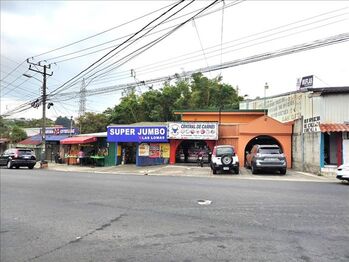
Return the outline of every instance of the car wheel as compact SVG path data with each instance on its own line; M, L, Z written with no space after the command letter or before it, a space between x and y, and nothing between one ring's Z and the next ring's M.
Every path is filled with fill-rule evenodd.
M251 166L252 174L257 174L257 171L253 163L251 163Z
M13 165L12 166L12 162L10 159L7 163L7 167L8 169L12 169Z
M34 165L29 165L28 167L29 169L33 169L34 167Z
M285 167L284 169L280 169L280 174L285 175L287 170L286 169Z
M19 169L20 166L16 165L18 166L15 166L16 169Z

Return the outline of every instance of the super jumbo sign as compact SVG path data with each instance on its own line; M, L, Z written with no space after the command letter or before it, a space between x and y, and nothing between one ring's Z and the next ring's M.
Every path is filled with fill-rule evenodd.
M167 137L167 127L163 126L144 126L140 127L134 126L136 127L130 126L111 126L107 128L107 142L139 142L137 143L145 142L168 142Z
M218 140L218 123L216 122L179 122L175 123L169 123L168 126L168 138L171 139L182 139L205 140Z

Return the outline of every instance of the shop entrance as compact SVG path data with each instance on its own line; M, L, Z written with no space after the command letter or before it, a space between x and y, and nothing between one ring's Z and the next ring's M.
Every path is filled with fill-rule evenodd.
M209 163L209 156L210 150L207 144L204 140L183 140L177 148L176 153L176 163L196 163L198 158L198 155L200 151L203 153L203 158L205 163Z
M332 133L334 132L330 133L324 133L324 164L327 165L334 165L338 166L342 164L342 134L343 133L339 132Z
M138 143L118 143L118 147L119 145L121 148L121 162L122 160L124 164L136 164L137 147Z
M245 148L244 153L244 163L246 163L246 155L250 152L254 145L258 144L261 145L278 145L280 148L281 152L283 152L283 148L281 144L274 138L270 136L264 135L259 136L255 137L248 142Z

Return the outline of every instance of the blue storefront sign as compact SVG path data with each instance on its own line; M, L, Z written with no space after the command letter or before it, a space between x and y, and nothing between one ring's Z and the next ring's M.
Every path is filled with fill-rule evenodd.
M107 142L135 142L139 143L146 142L168 142L167 135L167 126L140 126L142 127L136 126L109 126L107 129Z

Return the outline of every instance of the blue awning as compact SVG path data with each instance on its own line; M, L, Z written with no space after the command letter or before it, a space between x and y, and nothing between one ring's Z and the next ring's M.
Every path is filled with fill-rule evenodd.
M46 141L61 141L61 140L66 138L70 136L68 135L46 135Z
M46 135L46 141L59 141L68 137L70 136L68 135ZM34 135L36 136L32 136L31 139L32 140L36 141L40 141L41 143L42 139L42 136L40 135Z

